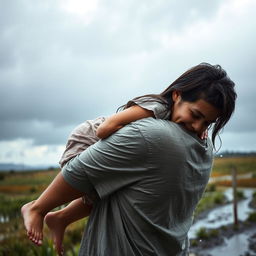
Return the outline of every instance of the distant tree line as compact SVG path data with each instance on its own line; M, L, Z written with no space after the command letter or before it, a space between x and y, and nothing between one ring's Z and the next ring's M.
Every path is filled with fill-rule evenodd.
M256 156L256 151L245 152L237 151L223 151L218 153L214 156L217 157L247 157Z

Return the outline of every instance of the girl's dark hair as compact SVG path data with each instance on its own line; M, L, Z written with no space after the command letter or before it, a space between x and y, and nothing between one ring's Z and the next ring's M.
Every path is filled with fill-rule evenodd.
M196 66L195 66L188 70L179 77L160 94L151 94L137 97L132 100L136 100L143 97L152 97L152 101L158 101L167 105L167 108L172 109L173 104L172 97L172 92L177 91L181 92L181 97L183 101L194 102L200 99L204 100L212 105L220 111L220 115L217 119L213 126L212 139L213 145L215 145L215 139L219 132L225 125L229 120L235 108L235 103L237 95L234 89L235 84L227 75L226 71L219 65L213 65L206 63L202 63ZM133 101L129 101L126 105L122 106L124 109L129 107L135 104ZM148 100L148 98L144 100Z

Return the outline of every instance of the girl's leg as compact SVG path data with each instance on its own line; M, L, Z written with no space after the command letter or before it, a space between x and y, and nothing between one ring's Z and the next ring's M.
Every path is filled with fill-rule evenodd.
M54 243L58 254L61 255L62 251L63 251L62 244L64 233L67 226L72 223L89 215L91 210L92 206L88 205L83 202L82 198L80 198L73 201L66 207L60 210L54 212L50 212L46 215L44 219L50 230L52 234Z
M48 212L56 207L64 204L78 198L83 196L85 194L70 186L64 179L60 172L53 181L41 195L37 200L31 202L26 204L21 208L21 212L24 220L24 224L27 231L27 236L28 234L30 240L32 240L35 244L40 245L42 244L43 235L42 233L43 225L43 221L45 216Z

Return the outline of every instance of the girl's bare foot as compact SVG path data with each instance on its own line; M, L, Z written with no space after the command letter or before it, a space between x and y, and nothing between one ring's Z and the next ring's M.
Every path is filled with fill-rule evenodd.
M63 255L63 248L62 244L65 230L67 225L66 224L63 218L61 218L61 211L57 211L55 212L49 212L45 217L45 222L49 228L52 234L53 239L56 251L57 251L58 255Z
M42 229L43 231L43 217L40 213L40 212L35 209L34 204L35 201L32 201L22 206L21 211L22 216L24 220L24 224L27 231L27 236L28 234L29 239L37 245L41 245L42 244L43 236Z

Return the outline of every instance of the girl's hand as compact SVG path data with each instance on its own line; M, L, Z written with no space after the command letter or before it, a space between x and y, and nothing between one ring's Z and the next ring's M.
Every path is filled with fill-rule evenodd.
M207 139L208 135L208 130L206 130L201 134L200 138L203 139Z

